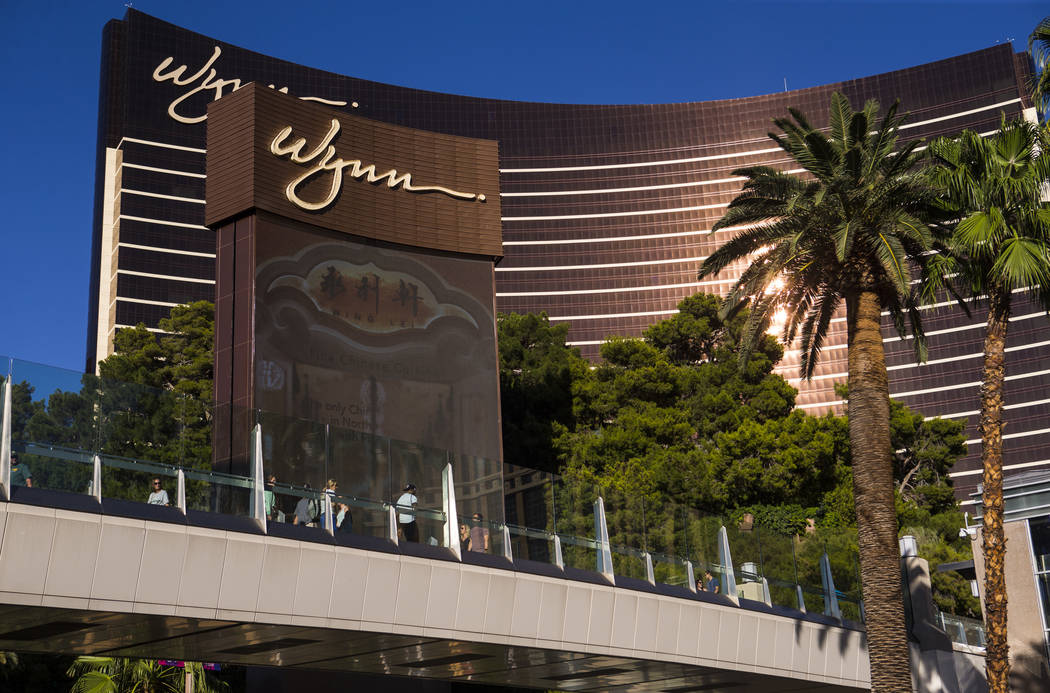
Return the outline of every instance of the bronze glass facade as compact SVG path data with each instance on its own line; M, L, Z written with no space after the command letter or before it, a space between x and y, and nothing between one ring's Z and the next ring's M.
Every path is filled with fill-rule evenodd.
M130 10L124 20L109 22L104 37L92 292L96 308L88 340L88 366L107 354L114 329L141 321L154 326L170 304L213 296L215 238L203 225L205 114L207 103L251 81L386 123L463 136L499 140L503 259L496 267L496 307L501 311L546 311L553 321L570 323L569 340L594 359L602 340L611 335L637 336L649 325L672 314L679 299L698 291L722 293L735 277L735 268L702 283L695 277L700 261L733 232L709 232L739 187L731 172L739 166L759 163L791 168L767 136L773 118L796 106L818 121L826 115L829 94L840 89L857 105L872 97L887 105L897 99L910 115L904 135L926 139L968 128L983 132L996 129L1002 113L1015 118L1031 106L1024 91L1030 62L1007 44L909 69L802 90L726 101L654 105L590 106L500 101L413 90L311 69L241 49ZM886 331L892 395L927 414L966 420L970 453L956 469L956 485L964 499L978 480L977 408L983 315L979 309L970 318L946 305L926 311L931 362L916 367L908 344ZM1050 428L1047 424L1050 340L1045 316L1023 301L1015 307L1008 352L1006 467L1050 466ZM839 321L812 383L797 382L797 355L790 350L778 370L800 390L798 405L815 414L837 404L832 385L845 380L844 325Z

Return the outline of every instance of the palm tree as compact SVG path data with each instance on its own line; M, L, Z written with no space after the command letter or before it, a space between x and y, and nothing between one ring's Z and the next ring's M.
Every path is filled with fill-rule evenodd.
M185 686L185 671L190 670L193 675L195 693L214 693L226 689L227 685L208 676L200 663L185 662L186 670L170 666L162 666L157 660L145 659L130 659L94 656L81 656L76 659L67 672L68 676L75 679L70 693L183 693Z
M1033 97L1036 107L1045 114L1050 103L1050 62L1050 16L1042 19L1030 35L1028 43L1028 49L1031 54L1039 72L1034 85Z
M931 296L947 277L960 290L987 302L988 310L984 350L980 421L983 473L983 550L985 565L985 614L987 629L987 677L992 693L1006 692L1008 679L1007 604L1004 569L1005 545L1003 522L1002 427L1005 344L1011 311L1011 300L1015 293L1028 293L1050 311L1050 211L1041 202L1041 192L1050 175L1050 130L1022 120L1006 123L1005 117L999 130L988 139L966 130L957 139L941 138L929 145L934 164L929 173L943 192L943 204L951 217L958 220L948 241L948 251L932 262L933 280L926 289Z
M911 691L910 663L901 589L889 423L890 405L881 331L881 311L889 310L900 333L910 321L920 359L924 356L924 340L911 292L912 262L922 264L933 239L930 226L925 222L931 188L916 169L915 141L897 148L900 123L895 103L878 122L879 105L872 100L855 112L846 97L836 92L831 98L830 134L818 130L796 109L789 109L791 117L773 120L783 133L769 136L808 172L804 179L762 165L740 169L733 173L746 179L742 190L713 229L742 225L746 228L714 252L702 265L700 277L711 275L740 260L749 263L722 304L725 316L750 302L751 310L742 344L744 358L776 310L787 310L783 339L788 343L800 336L802 377L811 378L833 315L844 303L847 317L848 377L848 411L861 568L873 691Z

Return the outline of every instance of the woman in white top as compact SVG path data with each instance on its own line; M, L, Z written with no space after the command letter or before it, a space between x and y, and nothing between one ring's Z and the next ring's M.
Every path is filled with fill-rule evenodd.
M159 478L154 478L152 481L152 491L149 496L148 500L148 504L167 506L170 504L168 496L166 492L161 486L161 482Z

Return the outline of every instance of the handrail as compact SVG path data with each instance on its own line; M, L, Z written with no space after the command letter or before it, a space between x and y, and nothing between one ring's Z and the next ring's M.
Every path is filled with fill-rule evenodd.
M669 584L685 585L695 592L693 563L686 557L670 553L648 551L638 547L609 541L603 513L596 520L596 537L586 537L508 523L482 521L483 525L500 547L496 552L513 559L510 543L516 538L540 540L554 545L548 560L563 568L562 547L575 547L594 552L599 565L590 564L615 585L616 577L613 566L623 559L603 558L603 552L644 562L641 567L633 562L627 572L637 577L643 568L647 580L654 585L658 576ZM176 505L184 514L187 506L180 498L186 484L199 483L214 484L253 493L257 486L255 478L218 471L90 451L65 445L12 440L9 448L26 455L48 458L94 468L95 477L88 486L88 492L102 503L100 470L121 470L178 479L180 500ZM446 535L454 527L458 544L460 517L450 524L448 514L440 509L399 505L395 502L335 492L284 482L265 484L265 491L279 496L325 500L346 505L350 508L394 516L407 515L429 522L444 524ZM726 586L729 597L735 597L736 577L763 584L766 602L769 603L769 585L785 591L788 587L798 595L797 604L800 611L805 611L802 594L819 594L824 602L825 611L841 619L835 606L840 601L862 606L847 594L835 589L832 583L817 587L765 575L761 569L738 570L734 577L723 528L720 532L721 555L717 561L700 559L698 566L705 566L734 583ZM321 513L321 522L326 531L332 532L330 513ZM830 569L826 557L822 557L822 577L829 578ZM392 541L399 542L392 529L382 533ZM263 517L260 530L267 532L270 519ZM452 481L450 477L444 485L444 493L451 493ZM197 494L196 507L200 507L200 486L193 491ZM211 512L223 512L213 507L207 507ZM435 538L432 533L429 542L434 544ZM133 500L143 502L141 496Z

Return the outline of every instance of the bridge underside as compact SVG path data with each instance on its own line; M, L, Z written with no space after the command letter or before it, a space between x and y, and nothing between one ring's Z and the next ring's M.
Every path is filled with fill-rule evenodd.
M754 673L621 657L568 652L524 646L503 645L371 632L350 632L340 629L226 621L146 614L134 614L32 606L0 605L0 650L220 662L230 664L389 675L475 683L564 690L699 691L731 689L735 691L854 691L859 689Z

